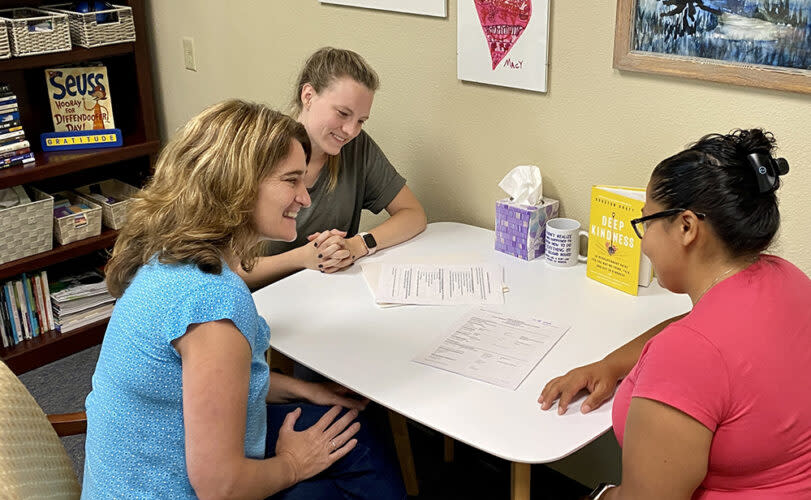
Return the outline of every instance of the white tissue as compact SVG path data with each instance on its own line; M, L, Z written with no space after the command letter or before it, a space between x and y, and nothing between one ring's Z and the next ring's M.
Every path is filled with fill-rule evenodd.
M539 167L532 165L521 165L514 168L502 179L499 185L511 198L512 202L525 205L537 205L541 204L543 194L541 173Z

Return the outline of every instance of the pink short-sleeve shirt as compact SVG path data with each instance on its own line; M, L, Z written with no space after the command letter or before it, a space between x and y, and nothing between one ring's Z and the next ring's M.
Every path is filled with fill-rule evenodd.
M692 498L702 500L811 499L811 280L791 263L774 256L762 256L757 262L712 288L695 306L689 315L669 326L646 344L637 364L620 385L613 404L613 425L618 441L622 445L627 415L632 396L652 399L676 408L694 418L713 432L707 476Z

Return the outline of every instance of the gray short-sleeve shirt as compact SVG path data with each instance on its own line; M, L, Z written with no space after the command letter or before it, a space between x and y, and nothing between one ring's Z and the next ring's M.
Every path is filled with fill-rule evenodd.
M357 137L342 147L340 169L335 190L328 191L329 173L327 168L323 168L312 188L308 189L311 199L311 206L300 210L297 219L297 238L293 243L274 241L268 245L268 255L279 254L308 243L307 236L315 232L336 229L347 231L349 237L358 233L362 208L366 209L376 214L389 205L407 182L395 169L378 146L366 132L362 131Z

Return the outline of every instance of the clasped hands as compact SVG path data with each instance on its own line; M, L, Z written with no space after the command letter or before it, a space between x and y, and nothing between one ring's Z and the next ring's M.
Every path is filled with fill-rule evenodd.
M336 229L314 233L308 236L307 257L306 268L318 270L324 273L334 273L352 265L357 260L369 252L359 237L346 238L347 233Z

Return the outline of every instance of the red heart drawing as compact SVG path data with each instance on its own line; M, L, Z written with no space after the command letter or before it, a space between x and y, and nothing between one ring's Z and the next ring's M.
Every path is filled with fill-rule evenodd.
M530 19L532 11L532 0L474 0L478 14L488 45L491 54L492 68L493 70L511 49L522 34Z

